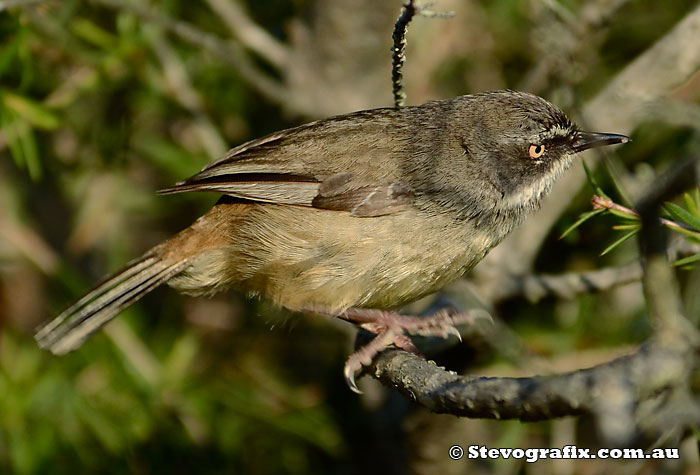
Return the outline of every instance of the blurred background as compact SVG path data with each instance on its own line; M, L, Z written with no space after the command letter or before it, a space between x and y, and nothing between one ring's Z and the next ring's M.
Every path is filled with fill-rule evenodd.
M350 325L319 318L289 315L262 301L249 301L233 292L210 299L184 297L165 287L151 293L74 353L58 358L37 349L33 329L63 309L104 275L191 223L218 199L208 194L157 196L155 192L191 175L234 145L311 120L365 108L391 106L391 33L402 1L345 0L63 1L4 0L0 10L0 473L364 473L700 473L695 438L682 440L680 462L544 461L533 466L518 460L454 462L447 455L451 444L503 447L595 447L599 442L586 417L530 424L460 419L430 413L366 377L359 382L366 395L357 396L346 388L341 371L356 333ZM655 46L699 6L687 0L440 0L432 9L457 13L453 19L416 18L409 28L405 76L408 104L498 88L525 89L553 101L588 129L631 134L634 142L604 157L588 156L596 181L614 199L628 205L656 175L682 156L700 152L700 75L660 60L636 78L678 78L653 93L663 100L652 107L609 111L594 101L632 62ZM623 234L610 228L616 220L605 216L592 219L558 239L590 206L591 187L585 185L580 164L574 164L576 181L555 190L555 203L482 264L467 283L452 290L453 300L469 290L502 324L496 336L458 346L434 358L457 371L489 375L519 375L587 367L629 351L651 334L640 286L635 282L568 298L495 293L493 283L506 274L577 272L632 263L638 254L633 238L600 255ZM689 310L698 314L698 270L682 265L678 272ZM601 122L612 113L627 114L611 125ZM700 50L699 37L678 46ZM526 254L516 252L520 242L531 246Z

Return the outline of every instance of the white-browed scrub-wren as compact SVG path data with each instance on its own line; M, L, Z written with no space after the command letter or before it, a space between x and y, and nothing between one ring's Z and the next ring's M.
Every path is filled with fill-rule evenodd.
M529 213L537 209L559 175L570 165L575 154L593 147L628 142L624 135L581 132L558 107L535 95L513 91L495 91L430 102L413 107L373 109L325 119L272 134L236 147L189 179L163 192L211 191L224 195L217 204L189 227L150 250L105 280L36 333L39 345L61 355L78 347L87 337L149 291L163 283L189 294L211 294L230 287L252 296L262 296L291 311L337 316L378 334L372 342L349 357L345 370L346 378L355 391L354 374L390 343L414 351L406 334L441 335L453 332L459 317L443 313L426 319L393 313L399 307L442 288L473 267Z

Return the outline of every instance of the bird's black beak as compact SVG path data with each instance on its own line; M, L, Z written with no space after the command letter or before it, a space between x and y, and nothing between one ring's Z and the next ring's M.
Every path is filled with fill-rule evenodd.
M592 148L608 145L628 143L631 140L626 136L618 134L602 133L578 132L573 147L576 153Z

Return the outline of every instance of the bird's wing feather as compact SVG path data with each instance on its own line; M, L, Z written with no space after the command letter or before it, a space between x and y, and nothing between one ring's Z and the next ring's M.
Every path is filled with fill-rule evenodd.
M312 202L313 207L332 210L349 211L353 216L364 217L372 217L395 213L405 208L412 202L413 196L409 189L397 182L386 185L376 185L357 183L351 173L341 173L330 177L320 184L318 192Z
M411 203L412 195L408 187L400 182L399 160L386 160L399 155L403 144L400 131L394 135L395 139L388 139L384 132L393 110L387 109L385 113L357 119L363 112L324 120L280 132L240 145L190 178L162 191L163 194L197 191L212 191L251 201L296 205L348 212L356 216L378 216L395 213ZM385 165L381 168L376 166L379 156Z

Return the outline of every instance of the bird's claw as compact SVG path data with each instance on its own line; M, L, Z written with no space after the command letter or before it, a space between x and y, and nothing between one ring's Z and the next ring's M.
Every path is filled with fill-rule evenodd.
M461 343L463 342L461 334L458 329L454 326L450 325L445 328L448 334L450 334L457 337Z
M458 338L462 343L462 337L456 325L470 324L485 314L490 320L490 315L486 312L474 312L462 313L450 308L441 311L432 316L424 317L406 316L394 313L356 309L352 309L344 313L342 318L352 322L376 335L370 342L358 349L349 356L344 367L344 376L349 389L358 394L362 393L357 386L355 378L363 369L371 364L377 354L392 345L410 352L419 354L412 341L407 335L414 335L440 337L445 338L452 335Z
M346 382L351 390L358 394L362 394L355 382L355 375L362 371L363 368L370 365L377 354L388 347L393 344L408 351L417 351L410 340L404 335L387 328L378 332L374 338L368 343L358 349L350 355L346 361L344 368L344 374Z
M362 366L356 369L351 362L352 354L347 361L344 367L344 375L346 383L351 391L355 392L357 394L363 394L361 390L357 386L355 380L355 374L361 370Z

